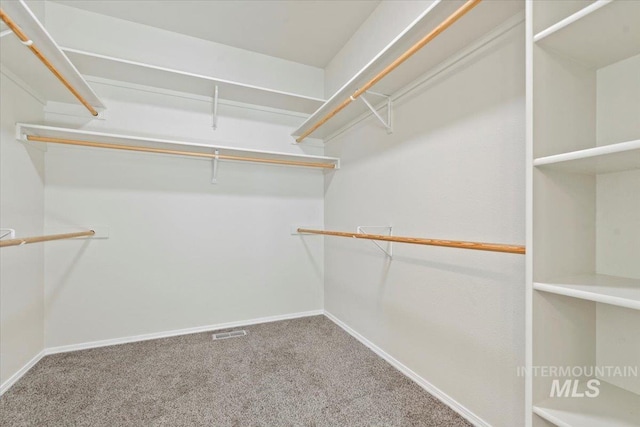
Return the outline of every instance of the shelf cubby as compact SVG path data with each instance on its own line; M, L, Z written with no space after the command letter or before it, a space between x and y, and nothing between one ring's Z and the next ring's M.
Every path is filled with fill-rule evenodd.
M599 426L627 427L640 425L640 382L637 376L638 371L637 360L638 354L637 343L640 338L640 311L593 300L539 290L535 290L533 296L534 318L533 331L533 366L563 368L569 368L569 377L546 375L534 376L532 412L552 425L568 427ZM567 380L571 381L570 389L558 396L559 389ZM588 380L597 380L591 389L587 389ZM574 395L587 392L592 393L581 396ZM552 393L554 380L556 393ZM619 368L617 372L609 368ZM547 424L534 423L534 426ZM575 389L575 381L579 383Z
M539 45L568 57L591 68L601 68L640 53L640 28L637 24L640 20L640 2L623 0L599 0L588 5L562 20L535 34L534 41Z
M640 396L610 384L605 381L600 381L598 397L593 398L585 397L581 398L553 397L540 402L533 407L533 412L544 419L560 427L637 427L640 423Z

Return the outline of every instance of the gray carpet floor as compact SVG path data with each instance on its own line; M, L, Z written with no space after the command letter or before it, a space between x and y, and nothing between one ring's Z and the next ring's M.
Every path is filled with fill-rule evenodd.
M11 426L435 426L442 427L471 425L452 410L416 385L324 316L317 316L245 327L248 336L214 341L209 332L47 356L0 398L0 426Z

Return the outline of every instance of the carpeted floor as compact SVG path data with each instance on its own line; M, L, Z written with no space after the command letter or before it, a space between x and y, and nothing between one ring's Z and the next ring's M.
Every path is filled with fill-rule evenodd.
M470 424L408 379L325 317L317 316L245 327L248 336L217 341L212 340L210 332L48 356L41 361L0 399L0 426L320 426L466 426Z

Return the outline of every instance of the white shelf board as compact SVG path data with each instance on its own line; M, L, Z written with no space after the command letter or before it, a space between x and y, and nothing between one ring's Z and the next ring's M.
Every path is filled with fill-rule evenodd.
M219 98L228 100L309 114L323 104L324 100L307 96L234 82L209 76L132 61L69 48L62 48L65 53L84 75L97 77L166 89L181 92L206 96L213 96L216 84L219 89Z
M336 170L339 166L339 159L334 157L319 156L240 148L236 147L220 145L208 142L185 142L174 140L99 132L42 125L20 123L16 124L16 136L19 141L27 142L26 136L28 135L85 141L118 145L127 145L139 147L186 151L196 153L203 153L212 154L215 149L219 150L220 154L278 160L284 160L301 161L313 163L330 163L336 165ZM48 144L37 142L28 142L32 144Z
M71 93L31 51L13 34L7 34L0 38L0 61L4 67L17 76L46 101L52 101L81 104ZM22 1L6 1L2 3L3 10L7 13L33 42L33 43L83 97L96 109L105 109L104 105L93 90L37 19L34 15ZM92 116L87 110L87 116Z
M612 385L604 381L600 381L600 394L595 398L584 397L580 398L562 397L550 398L534 406L532 412L560 427L638 427L640 423L640 395L633 393Z
M561 21L535 35L533 40L539 45L572 58L590 67L600 68L640 53L640 1L632 0L599 0Z
M516 1L483 1L436 38L374 86L372 90L376 92L391 95L415 81L421 76L524 9L524 2ZM343 101L351 96L355 91L432 30L465 2L461 0L436 0L427 9L334 94L297 129L291 134L298 137ZM310 137L325 138L369 110L362 100L356 100L313 133ZM380 101L378 97L371 96L367 98L375 105Z
M636 279L597 274L579 275L561 279L544 282L534 282L533 288L537 290L582 299L633 309L640 310L640 280Z
M534 160L534 166L538 167L542 167L575 173L590 174L596 174L622 171L636 169L640 169L640 140L629 141L555 155L538 158Z

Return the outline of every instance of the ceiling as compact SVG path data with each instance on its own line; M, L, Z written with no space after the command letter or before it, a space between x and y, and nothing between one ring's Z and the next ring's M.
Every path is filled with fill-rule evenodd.
M128 0L124 1L104 0L51 0L66 5L211 41L317 67L324 68L367 18L380 2L379 0L193 0Z

